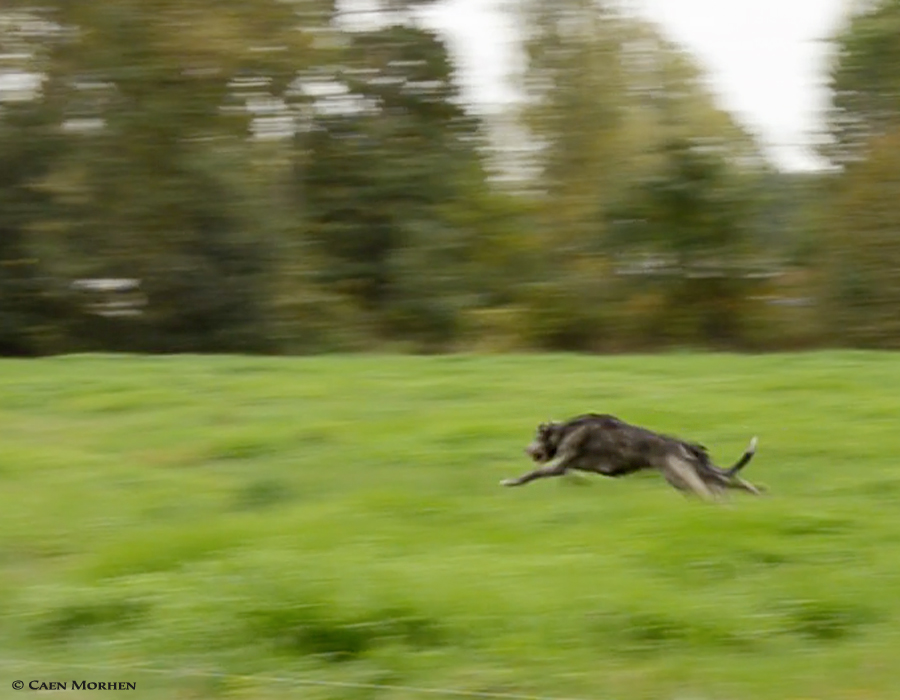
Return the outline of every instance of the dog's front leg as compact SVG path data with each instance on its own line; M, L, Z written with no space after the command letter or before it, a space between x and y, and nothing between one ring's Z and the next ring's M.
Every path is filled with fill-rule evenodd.
M518 486L526 484L537 479L560 476L566 473L568 468L565 460L559 459L525 474L517 478L501 480L500 485L505 486Z

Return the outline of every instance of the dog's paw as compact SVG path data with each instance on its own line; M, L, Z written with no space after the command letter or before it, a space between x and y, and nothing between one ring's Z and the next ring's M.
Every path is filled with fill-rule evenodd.
M499 482L500 487L501 486L508 487L516 485L516 483L515 479L504 479Z

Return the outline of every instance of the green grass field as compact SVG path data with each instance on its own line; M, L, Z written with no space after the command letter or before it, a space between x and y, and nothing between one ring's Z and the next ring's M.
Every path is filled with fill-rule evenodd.
M100 694L105 697L410 700L447 697L402 687L594 700L900 699L900 355L837 352L772 356L674 355L651 357L515 356L269 358L84 356L0 363L0 695L18 698L11 681L135 681L139 691ZM726 506L709 506L683 498L654 473L621 479L548 480L513 490L497 484L530 468L522 451L539 421L594 410L698 440L724 465L735 460L755 433L760 450L744 475L773 491L765 500L737 493Z

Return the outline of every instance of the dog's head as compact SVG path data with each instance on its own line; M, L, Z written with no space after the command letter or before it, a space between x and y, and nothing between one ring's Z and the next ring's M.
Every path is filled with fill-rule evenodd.
M555 457L562 438L562 424L555 421L541 423L537 428L536 433L531 443L526 447L525 451L534 462L541 463L548 462Z

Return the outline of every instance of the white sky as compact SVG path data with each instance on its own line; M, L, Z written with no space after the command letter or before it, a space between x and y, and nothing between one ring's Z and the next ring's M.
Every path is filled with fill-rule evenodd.
M778 165L790 169L809 169L818 165L808 148L818 124L825 97L823 83L828 65L828 48L821 42L837 28L848 0L631 0L643 15L659 24L666 34L692 52L706 69L721 105L759 136ZM513 23L499 11L501 0L446 0L433 11L436 26L445 29L461 65L468 93L480 103L495 104L514 99L513 89L503 79L516 60Z

